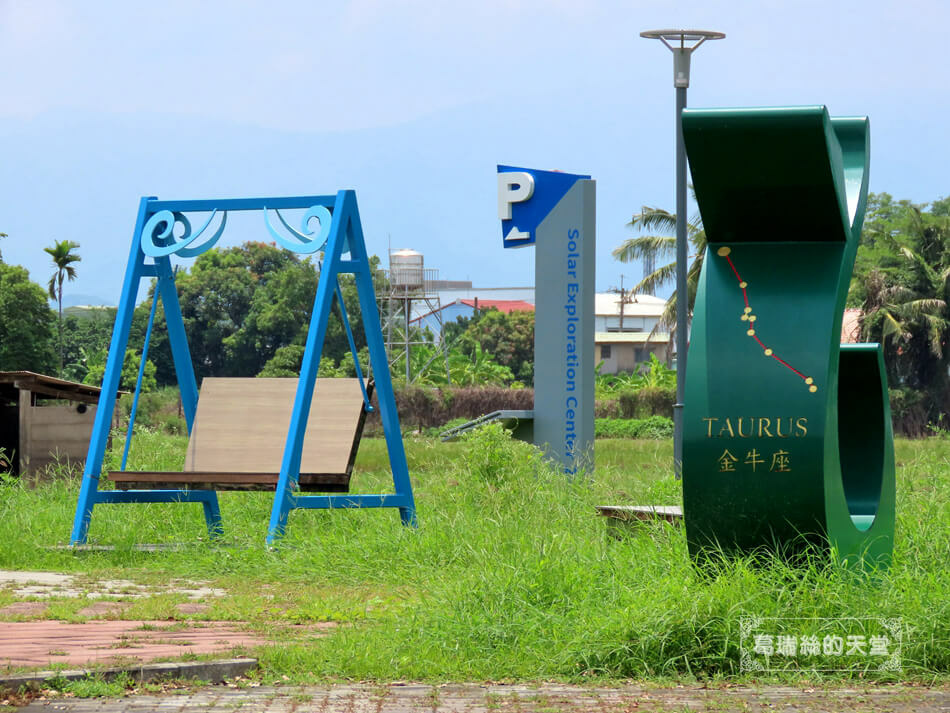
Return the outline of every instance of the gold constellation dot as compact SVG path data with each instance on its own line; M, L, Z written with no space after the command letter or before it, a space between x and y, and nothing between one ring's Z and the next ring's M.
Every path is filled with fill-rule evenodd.
M747 335L750 336L754 336L755 334L755 330L750 328L751 329L747 330Z
M749 318L748 314L742 314L739 318L743 321L747 321Z
M814 385L812 385L809 387L809 391L813 393L817 391L818 387Z
M749 313L752 311L751 307L745 307L744 309L744 313L748 314Z
M739 284L739 285L741 289L745 289L747 286L747 282L743 281L742 280Z
M813 384L815 382L814 381L812 377L808 377L805 379L805 383L809 385Z
M724 246L725 247L720 247L717 251L718 255L723 257L728 256L731 252L731 248Z
M751 322L755 322L757 318L755 315L749 315L748 317L748 321Z
M766 356L770 356L773 354L773 350L770 348L766 348L764 352Z

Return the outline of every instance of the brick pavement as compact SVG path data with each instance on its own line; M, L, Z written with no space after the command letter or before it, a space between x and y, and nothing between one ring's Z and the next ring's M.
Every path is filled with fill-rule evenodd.
M705 689L685 687L666 689L648 689L632 687L596 688L557 685L515 686L455 684L442 686L414 685L373 686L369 685L345 685L329 687L275 687L241 688L218 686L181 694L134 696L122 699L78 699L56 698L35 701L20 710L26 713L172 713L176 711L205 711L225 713L241 713L309 711L335 713L571 713L594 710L603 713L628 713L643 711L744 711L794 712L853 711L908 713L945 713L950 711L950 688L926 688L887 686L864 689L804 690L786 687Z
M202 614L209 610L209 598L226 596L227 592L203 582L176 580L153 586L143 585L127 580L97 580L55 572L0 570L0 590L16 597L31 598L39 601L14 601L0 608L0 670L65 665L73 667L106 666L130 662L143 662L201 654L224 654L238 647L251 647L269 643L267 639L242 631L240 623L229 622L117 621L133 601L158 593L175 593L189 600L176 605L177 612L183 615ZM88 604L76 611L76 615L92 620L85 623L70 623L45 619L55 599L90 599ZM310 628L317 630L331 625L321 624ZM12 618L28 619L24 621L8 621Z
M0 667L48 667L55 664L66 664L71 666L106 665L125 660L151 661L156 659L227 651L237 647L250 647L268 643L264 639L239 630L232 624L217 622L195 622L184 624L165 621L125 621L117 620L95 621L81 624L47 620L0 623Z

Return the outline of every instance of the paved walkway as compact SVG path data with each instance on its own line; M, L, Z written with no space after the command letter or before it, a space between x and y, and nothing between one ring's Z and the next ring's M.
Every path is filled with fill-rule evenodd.
M217 711L224 713L315 711L322 713L532 713L575 713L591 711L602 713L629 713L644 711L715 711L719 713L734 711L804 712L841 711L933 713L950 711L950 688L931 689L907 687L889 687L819 691L790 688L667 689L617 688L589 688L557 685L531 686L485 686L467 684L439 686L413 685L378 686L360 685L326 687L284 688L265 687L242 689L217 686L181 695L136 696L123 699L63 699L37 700L20 710L26 713L172 713L176 711Z
M93 599L104 597L120 597L128 599L138 598L154 593L166 593L170 591L185 595L192 600L204 600L210 597L224 596L226 591L188 580L171 580L160 585L146 586L127 580L97 580L83 586L75 575L42 571L0 570L0 589L5 589L16 596L44 599L56 597L79 598L83 597Z
M0 674L4 670L41 667L46 669L63 664L72 667L106 666L212 653L224 655L238 647L248 648L268 643L267 639L241 630L241 624L233 622L118 620L135 600L152 594L173 592L189 600L176 605L176 611L185 616L207 612L209 599L226 595L225 591L199 582L176 580L153 586L142 585L126 580L88 580L78 576L60 573L0 570L0 590L30 601L15 601L0 608ZM71 623L46 619L54 599L77 599L89 602L75 613L90 620L86 623Z
M258 712L319 711L323 713L508 713L570 713L592 711L603 713L631 713L635 711L786 711L791 712L848 711L950 713L950 686L937 689L883 686L866 690L811 691L792 688L648 689L632 687L592 688L551 685L538 686L424 685L236 688L234 684L159 695L137 695L119 699L39 698L19 710L52 713L171 713L175 711ZM0 609L0 666L33 667L56 663L83 666L90 663L107 665L116 658L128 662L258 645L261 640L228 624L211 622L149 622L116 620L133 599L151 594L152 588L126 581L86 582L72 575L36 572L0 572L0 589L33 601L15 601ZM95 621L79 624L45 620L49 600L68 596L93 600L77 613ZM191 600L177 605L182 614L203 612L207 598L226 594L199 582L180 581L166 584ZM334 623L309 626L311 637ZM104 597L126 601L103 601ZM10 709L0 703L0 711Z
M85 667L93 665L113 665L130 660L145 661L228 651L238 646L248 648L268 643L265 639L239 630L232 624L209 622L182 624L165 621L96 621L82 624L45 620L3 622L0 626L0 667L50 667L57 664Z

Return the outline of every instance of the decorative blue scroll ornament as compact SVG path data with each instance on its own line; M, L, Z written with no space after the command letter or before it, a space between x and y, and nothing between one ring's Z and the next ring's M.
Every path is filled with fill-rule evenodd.
M213 211L202 227L196 232L192 233L190 221L183 213L161 210L152 215L143 229L141 237L141 247L144 254L156 258L177 254L183 257L194 257L205 252L214 246L223 234L227 223L227 212L223 211L221 223L215 233L206 241L195 247L190 247L207 229L218 211ZM178 238L173 234L176 222L184 226L184 233Z
M263 211L266 226L269 232L279 245L294 252L302 254L309 254L324 251L326 246L330 231L332 220L331 214L325 206L316 205L309 208L304 215L301 222L301 230L298 231L291 227L278 210L273 210L282 224L297 241L290 240L277 231L271 224L266 207ZM314 238L315 231L311 229L310 224L312 219L316 219L319 225L319 230ZM349 252L348 241L344 246L344 252Z

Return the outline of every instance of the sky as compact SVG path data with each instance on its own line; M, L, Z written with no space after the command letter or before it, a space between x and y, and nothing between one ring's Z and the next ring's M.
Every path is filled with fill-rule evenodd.
M66 238L79 243L78 280L67 286L65 304L116 304L140 196L152 195L167 199L328 194L343 188L356 189L368 250L385 257L388 247L417 249L443 279L470 280L480 287L527 286L534 282L533 250L504 250L497 212L497 163L590 174L597 182L597 291L637 282L641 266L616 262L610 251L632 234L626 224L643 205L674 209L672 54L658 42L639 38L639 31L658 28L701 28L726 32L726 39L705 44L693 56L689 106L710 107L826 104L832 115L868 115L871 123L871 190L925 203L950 194L947 69L943 32L950 24L950 4L944 0L858 1L693 0L498 0L422 2L415 0L135 2L124 0L0 0L0 231L10 235L0 243L4 261L27 266L34 280L44 285L54 269L42 249ZM247 216L230 222L222 246L267 239L261 220ZM775 205L776 220L795 206Z

